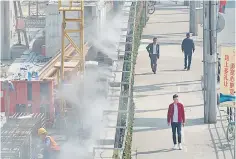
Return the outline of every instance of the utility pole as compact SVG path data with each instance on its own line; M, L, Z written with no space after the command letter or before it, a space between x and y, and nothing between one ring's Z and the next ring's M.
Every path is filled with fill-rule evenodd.
M209 109L208 123L216 123L216 117L217 97L217 75L216 71L217 57L217 47L216 43L217 39L217 6L218 8L217 3L216 1L208 1L208 5L206 7L208 8L209 12L207 20L208 20L208 29L206 30L208 34L208 38L205 40L209 41L209 45L207 54L207 77L208 75L207 82L207 88L206 88L208 96L207 97L207 105Z
M190 8L189 6L190 10L189 9L190 13L189 28L190 26L189 31L191 33L192 33L193 36L197 36L198 34L198 29L196 13L196 3L198 2L194 1L190 1Z
M203 80L204 84L203 86L204 104L204 123L208 123L209 117L208 118L209 113L208 100L207 100L208 95L206 90L208 86L207 83L208 80L206 79L208 78L207 71L207 64L208 66L207 59L208 50L209 43L208 32L209 12L208 1L203 1Z

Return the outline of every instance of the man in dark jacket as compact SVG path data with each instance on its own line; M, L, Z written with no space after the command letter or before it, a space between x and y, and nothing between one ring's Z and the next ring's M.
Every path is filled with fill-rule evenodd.
M160 54L160 48L158 43L157 45L157 38L155 38L157 37L153 38L153 43L150 43L146 48L147 52L148 51L151 63L151 68L153 73L156 74L157 64L157 59L159 59L159 54L160 56L159 52Z
M195 46L194 43L192 39L190 39L190 33L188 33L187 32L186 37L182 42L181 49L182 47L182 52L184 52L184 69L190 70L192 58L192 52L193 54L195 50Z

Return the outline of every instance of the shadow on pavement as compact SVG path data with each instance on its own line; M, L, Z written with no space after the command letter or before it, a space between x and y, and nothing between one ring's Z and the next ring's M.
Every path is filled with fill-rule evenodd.
M223 156L223 159L232 159L234 158L233 152L233 148L234 148L233 144L229 142L226 138L226 124L222 122L225 121L222 117L221 110L220 112L218 108L219 114L219 116L217 118L217 123L215 124L210 124L208 125L208 129L210 134L213 147L215 151L216 159L221 159L222 157L220 156ZM221 154L223 155L219 155L219 152L223 153ZM230 153L230 158L229 157L228 153Z
M142 35L142 39L150 39L148 38L152 39L153 37L160 36L168 36L166 37L171 36L177 35L175 36L183 35L183 39L186 34L186 32L174 33L175 32L171 33L173 32L169 33L162 33L158 34L146 35Z
M143 113L148 112L161 111L166 110L167 112L168 108L168 107L160 109L146 110L136 110L135 113ZM188 108L199 107L203 107L203 104L198 104L196 105L187 105L186 107L186 105L183 107Z
M171 127L167 125L167 119L165 118L135 118L134 123L134 132L152 131L159 130L168 129ZM202 118L197 118L195 119L188 119L186 125L184 126L189 126L200 125L204 124L204 119ZM135 129L138 128L141 127L141 129ZM146 127L148 128L145 128Z
M149 95L134 95L134 98L141 98L155 96L168 95L172 95L175 93L171 92L167 92L165 93L161 93ZM179 94L191 93L198 92L202 92L202 89L197 89L199 90L184 91L181 91L177 93Z
M134 92L145 92L152 91L160 90L164 89L160 86L152 85L148 85L144 86L138 86L134 87Z
M196 84L200 85L199 81L194 83L189 83L175 84L175 83L168 85L158 85L160 84L156 85L157 84L152 85L136 86L134 88L134 92L138 92L139 93L144 92L148 92L153 91L162 90L166 87L169 87L176 86L174 87L183 86L198 85ZM135 97L145 97L159 95L163 95L175 93L171 91L168 92L161 92L157 94L143 95L135 95ZM188 90L180 92L178 93L184 93L195 92L202 91L202 89L198 89L197 86L195 89L191 88L191 90Z
M166 7L163 5L159 7L156 7L157 12L158 11L168 10L172 11L170 10L175 10L175 11L177 10L182 11L180 10L184 11L189 10L187 7L179 5L180 6L174 5L172 6L166 5Z
M198 84L200 84L201 80L190 80L192 81L187 81L175 82L161 83L149 85L138 86L134 86L134 91L135 91L139 92L138 91L147 88L145 87L150 87L154 86L157 87L155 86L161 87L174 86L183 85L181 86L185 85Z
M157 43L161 46L170 45L181 45L181 43L179 42L159 42ZM147 44L147 45L151 43L149 42L141 42L141 45L146 44Z
M164 14L158 14L158 16L167 15L175 15L184 14L188 14L188 12L185 12L181 13L176 13Z
M187 71L184 69L175 69L173 70L159 70L162 72L170 72L183 71Z
M149 22L146 24L158 24L159 22L159 24L172 23L177 23L188 22L190 21L160 21L156 22Z
M173 151L173 149L162 149L158 150L150 151L141 152L137 152L137 155L146 154L158 153L167 152Z
M148 72L146 73L135 74L136 76L145 75L150 75L154 73Z

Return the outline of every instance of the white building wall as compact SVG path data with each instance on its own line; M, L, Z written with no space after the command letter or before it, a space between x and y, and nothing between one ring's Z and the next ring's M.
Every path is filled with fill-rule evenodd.
M58 4L54 3L56 4L49 4L46 10L46 30L45 28L46 34L46 55L49 56L54 56L61 48L61 34L62 16L59 12L58 8ZM89 6L85 6L84 19L85 23L84 28L84 36L85 42L90 42L93 38L101 33L100 31L106 20L106 7L103 2L98 4L100 5ZM69 22L71 23L67 23L67 28L79 29L78 23L74 23ZM77 33L70 34L72 33L69 34L75 42L76 40L78 45L79 45L79 34ZM66 17L71 18L75 18L80 16L75 14L77 13L72 11L70 15L68 13Z
M58 4L49 4L46 9L46 25L45 30L46 42L46 56L54 56L61 48L61 31L62 19L61 14L59 14L58 8Z

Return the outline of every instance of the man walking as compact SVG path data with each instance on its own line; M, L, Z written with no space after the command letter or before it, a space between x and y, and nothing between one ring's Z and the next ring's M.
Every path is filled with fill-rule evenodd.
M159 59L159 55L160 51L159 44L157 44L157 38L155 38L157 37L153 38L153 43L150 43L146 48L147 52L148 51L151 63L151 68L153 73L156 74L157 64L157 59Z
M167 118L168 126L171 125L172 129L172 134L174 146L174 149L178 149L182 150L181 139L181 132L182 124L184 127L185 119L185 115L184 108L183 104L179 103L178 99L178 95L176 94L174 95L173 96L173 100L174 102L169 105L168 113L167 114ZM177 146L176 135L176 131L177 130L178 140L178 144Z
M182 47L182 52L184 52L184 69L190 70L192 58L192 52L193 54L195 50L195 46L194 43L192 39L190 39L190 33L188 33L187 32L186 37L182 42L181 49Z

